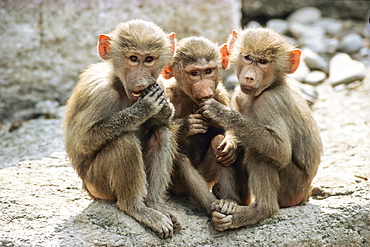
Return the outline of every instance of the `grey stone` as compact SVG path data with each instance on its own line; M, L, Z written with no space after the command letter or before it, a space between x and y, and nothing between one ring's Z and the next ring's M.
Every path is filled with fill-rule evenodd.
M363 40L361 36L359 34L355 33L350 33L352 34L348 34L343 37L340 44L340 50L346 53L347 53L351 54L360 50L363 46Z
M227 76L224 82L225 88L230 91L234 89L236 85L238 85L239 84L238 79L235 73L231 73L231 74Z
M281 0L277 1L267 0L242 0L242 7L243 15L251 19L258 16L265 16L269 18L275 18L283 16L288 14L297 9L304 7L313 6L317 8L327 17L345 19L358 19L363 17L368 16L369 5L368 1L316 1L303 1Z
M307 65L311 70L315 70L316 69L321 70L325 72L328 72L328 62L323 58L321 56L314 52L310 49L306 47L304 48L302 48L302 55L304 60Z
M329 66L329 80L333 86L341 84L347 84L357 80L361 80L365 78L366 68L362 62L354 60L346 53L339 53L333 57L330 61Z
M302 47L306 47L316 53L324 53L326 52L326 48L323 37L310 37L306 36L298 39L298 44Z
M309 37L313 38L313 39L318 37L320 38L325 37L325 30L322 28L318 26L316 26L308 25L296 22L290 22L289 25L289 31L296 37Z
M330 18L322 18L322 19L318 21L315 25L316 26L318 26L324 29L327 34L336 36L340 36L342 33L343 24L342 21L336 19Z
M321 71L312 71L305 76L303 80L304 83L309 84L315 86L320 83L324 81L327 77L326 73L325 73Z
M289 29L289 25L287 21L280 19L270 19L266 24L267 27L270 28L283 35L286 34Z
M325 51L326 53L330 54L334 53L338 50L340 43L338 39L336 38L324 38L323 43L324 41Z
M312 24L319 21L321 18L321 12L318 8L314 7L305 7L294 11L292 14L291 13L287 19L287 20L292 23L293 22L305 24Z
M246 26L246 27L251 28L256 28L261 27L260 23L259 23L256 21L250 21Z

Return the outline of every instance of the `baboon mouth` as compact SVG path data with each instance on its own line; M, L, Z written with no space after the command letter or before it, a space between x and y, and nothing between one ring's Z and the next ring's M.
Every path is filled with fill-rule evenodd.
M254 90L255 88L249 85L244 85L243 87L247 90Z
M136 90L135 92L131 92L131 93L135 99L136 98L137 98L141 96L141 92L139 91L137 92Z

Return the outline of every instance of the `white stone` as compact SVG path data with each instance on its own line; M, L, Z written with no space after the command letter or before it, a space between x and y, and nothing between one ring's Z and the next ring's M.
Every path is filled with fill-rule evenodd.
M323 18L317 22L316 25L324 29L326 33L331 35L340 36L342 31L343 25L343 23L339 20L331 18Z
M320 56L315 52L314 52L310 49L306 47L304 48L302 48L302 55L304 60L309 68L312 70L316 69L321 70L325 72L328 72L328 64L325 60L325 59Z
M339 47L340 44L338 39L336 38L324 38L325 52L331 54L329 53L333 53L337 51Z
M309 73L304 77L303 82L307 84L314 85L314 86L324 81L327 77L326 73L325 73L321 71L313 71Z
M312 7L305 7L295 11L288 17L288 21L291 22L296 22L304 24L311 24L317 22L321 19L321 12L318 8Z
M342 39L340 46L340 50L346 53L350 53L349 54L359 51L363 46L363 40L361 36L359 34L355 33L350 33L352 34L345 35Z
M354 60L346 53L339 53L333 57L330 61L329 68L329 80L333 86L341 84L347 84L357 80L361 80L365 78L366 68L362 62Z
M303 37L298 39L298 44L302 47L306 47L313 51L313 52L320 53L324 53L326 52L326 48L323 37Z
M289 28L288 22L284 20L280 19L270 19L266 24L267 27L272 29L279 33L280 34L286 34Z

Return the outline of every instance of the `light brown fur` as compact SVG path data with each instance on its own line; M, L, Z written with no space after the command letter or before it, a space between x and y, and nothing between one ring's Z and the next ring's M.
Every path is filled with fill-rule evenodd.
M301 204L309 199L311 182L317 171L322 151L322 145L318 128L303 97L286 83L285 74L294 71L298 65L300 52L291 47L281 36L269 29L246 29L232 39L230 43L232 59L240 85L236 90L232 98L233 111L212 100L207 100L201 104L201 111L203 115L232 130L245 150L236 167L238 176L239 191L244 206L237 206L233 203L226 202L221 200L213 204L213 223L216 229L221 231L231 228L236 228L256 223L269 217L278 211L280 207L287 207ZM230 210L227 204L233 205Z
M233 139L224 138L229 135L221 128L206 120L199 112L199 103L206 99L211 98L225 106L229 105L229 96L220 80L221 76L221 59L217 45L202 37L190 37L180 41L177 46L171 67L168 71L172 71L174 78L165 82L165 89L166 95L174 106L175 112L173 124L179 129L179 153L175 160L175 172L172 178L173 184L171 188L173 193L179 195L188 195L196 201L205 212L210 213L211 205L216 199L215 193L218 198L231 198L238 200L235 193L234 174L234 168L220 165L229 165L233 163L237 146ZM209 192L213 189L213 193Z
M177 145L174 132L169 125L170 119L173 113L173 107L166 99L161 88L155 82L163 66L170 62L171 54L171 48L170 41L164 32L153 23L140 20L134 20L119 25L111 34L99 36L98 53L105 61L88 67L80 76L80 80L68 102L66 114L64 121L65 135L65 146L73 166L82 180L84 189L89 193L92 198L115 201L120 209L140 222L149 227L163 238L172 237L173 231L181 228L181 222L179 217L165 207L163 201L170 179L173 161Z

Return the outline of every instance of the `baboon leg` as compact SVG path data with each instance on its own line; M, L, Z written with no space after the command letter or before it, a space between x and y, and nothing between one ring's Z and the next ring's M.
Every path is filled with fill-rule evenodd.
M212 221L216 230L223 231L230 228L238 228L240 227L254 224L271 216L279 210L278 198L278 192L280 185L278 170L276 167L272 166L266 162L257 162L253 161L247 165L247 169L250 175L249 178L249 184L255 196L254 202L248 206L239 206L235 207L234 212L227 212L229 215L225 214L226 212L222 212L222 208L227 208L222 200L217 203L213 208L213 209L217 210L212 213Z
M174 230L180 230L182 227L182 221L179 214L169 209L164 203L164 199L170 182L172 169L173 165L174 155L176 151L176 142L174 133L166 126L161 126L154 129L152 134L148 142L146 150L144 154L144 161L146 169L148 189L148 194L145 199L145 203L149 206L167 215L173 221Z
M182 181L186 191L200 206L204 210L210 215L211 206L212 202L216 200L216 197L210 191L209 185L204 178L192 164L186 155L179 153L176 157L175 165L177 166L178 178Z

